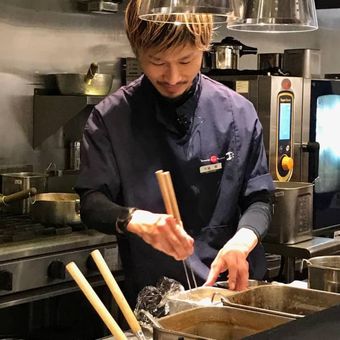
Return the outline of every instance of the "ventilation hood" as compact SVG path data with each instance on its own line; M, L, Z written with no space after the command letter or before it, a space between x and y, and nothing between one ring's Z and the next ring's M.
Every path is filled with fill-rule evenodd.
M79 9L80 10L84 12L91 13L107 14L116 13L118 10L118 5L120 1L110 1L98 0L100 1L92 0L88 0L86 1L78 1Z

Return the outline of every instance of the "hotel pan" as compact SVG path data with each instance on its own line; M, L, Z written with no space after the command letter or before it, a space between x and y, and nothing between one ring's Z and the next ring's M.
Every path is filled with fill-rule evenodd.
M298 318L317 312L335 305L340 304L340 294L333 293L310 289L297 288L284 285L264 285L228 296L225 300L226 305L240 308L284 316Z
M176 340L180 339L191 340L195 339L236 340L246 337L294 320L293 318L274 315L270 315L259 312L230 307L199 307L190 309L161 318L158 321L161 327L153 327L153 340Z

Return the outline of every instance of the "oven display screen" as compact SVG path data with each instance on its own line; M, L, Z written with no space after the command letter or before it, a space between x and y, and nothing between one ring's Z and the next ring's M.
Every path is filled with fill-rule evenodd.
M288 140L290 139L291 129L291 103L280 103L280 111L279 132L279 140Z

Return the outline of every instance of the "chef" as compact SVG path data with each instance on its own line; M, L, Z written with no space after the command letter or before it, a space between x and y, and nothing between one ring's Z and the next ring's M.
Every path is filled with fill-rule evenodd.
M200 73L203 52L208 50L212 37L212 24L202 23L205 15L199 16L195 22L181 25L143 21L137 17L141 0L131 0L126 8L126 32L132 48L142 67L144 75L108 96L93 109L84 130L81 154L81 169L76 188L81 197L81 217L84 223L103 232L117 234L120 254L126 277L126 292L130 303L134 304L138 292L147 285L154 285L163 275L187 285L182 259L192 268L199 285L213 285L216 280L229 280L230 289L241 290L247 288L248 278L262 279L266 271L265 256L261 241L267 230L271 217L270 195L274 188L272 178L268 172L261 125L252 104L234 91ZM166 214L155 172L161 169L171 173L173 183L183 223L178 224L173 216Z

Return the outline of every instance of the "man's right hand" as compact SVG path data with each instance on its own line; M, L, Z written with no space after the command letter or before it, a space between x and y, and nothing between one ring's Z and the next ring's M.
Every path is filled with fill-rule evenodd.
M137 235L143 239L147 243L156 249L163 252L168 255L173 257L177 260L183 260L192 255L194 248L194 241L192 237L186 233L181 224L177 224L175 219L173 216L165 214L157 214L142 210L135 210L132 215L132 217L127 227L128 231Z

